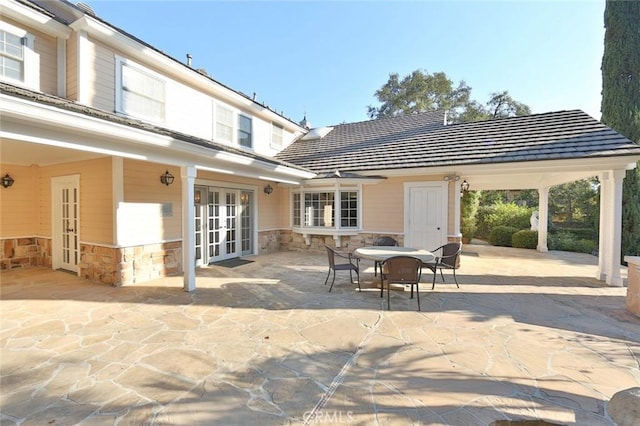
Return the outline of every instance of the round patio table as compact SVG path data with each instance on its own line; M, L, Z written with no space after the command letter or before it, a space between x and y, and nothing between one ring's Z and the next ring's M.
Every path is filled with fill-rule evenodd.
M404 255L405 256L412 256L420 259L424 263L430 263L435 261L435 255L431 252L426 250L407 247L389 246L367 246L358 248L354 251L354 255L359 258L364 259L371 260L379 262L383 262L391 257Z

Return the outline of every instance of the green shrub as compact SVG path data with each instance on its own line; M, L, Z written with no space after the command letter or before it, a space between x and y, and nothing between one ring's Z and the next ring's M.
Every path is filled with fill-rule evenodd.
M497 226L492 229L489 238L489 243L495 246L499 246L512 247L512 237L518 230L517 228L509 226Z
M476 223L476 214L479 204L480 196L479 191L468 191L462 196L461 203L461 232L464 240L469 241L475 236L477 228Z
M549 249L554 250L587 253L592 253L597 248L597 244L595 241L587 239L577 239L571 232L560 232L553 234L549 234L548 239L548 243Z
M477 213L477 236L488 237L496 226L506 226L515 227L517 230L522 229L530 229L530 217L535 208L531 208L520 206L514 203L504 203L499 201L495 204L487 206L479 206Z
M538 232L529 230L520 230L513 234L512 241L512 246L516 248L536 249L538 241Z
M557 226L553 232L556 233L560 232L573 235L573 239L593 240L593 241L597 240L598 235L595 228L571 228L561 227Z

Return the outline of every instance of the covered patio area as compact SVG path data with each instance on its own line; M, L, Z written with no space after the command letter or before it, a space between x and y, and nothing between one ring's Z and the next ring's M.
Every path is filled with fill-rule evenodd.
M611 287L595 279L599 259L590 255L465 245L457 289L450 276L431 291L431 273L424 274L420 312L408 292L392 291L390 312L374 287L373 265L362 261L364 288L360 293L349 282L348 273L339 274L331 294L323 284L328 269L325 253L282 252L250 258L253 262L231 268L216 266L197 269L197 291L184 293L180 276L117 288L91 283L71 274L41 268L1 273L1 381L0 418L3 424L264 424L395 424L490 425L497 420L540 419L557 424L612 425L605 405L616 391L640 385L640 319L625 310L626 287Z

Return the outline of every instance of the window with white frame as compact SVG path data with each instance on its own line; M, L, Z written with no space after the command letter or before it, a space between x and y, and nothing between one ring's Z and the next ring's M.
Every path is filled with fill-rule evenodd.
M0 22L0 79L16 84L39 90L39 68L38 55L33 51L34 45L35 37L24 30L4 22Z
M158 122L163 122L165 118L165 111L166 97L165 80L155 73L125 59L116 57L116 112L141 118L145 118Z
M243 147L252 148L252 119L244 115L238 115L238 144Z
M275 123L272 123L272 125L271 146L274 148L281 148L283 145L283 137L284 131L283 126L281 126Z
M293 227L310 228L347 229L355 229L359 228L359 191L355 190L336 190L331 191L303 191L293 193L292 200L292 223Z
M215 115L216 128L215 133L217 140L233 143L233 128L234 112L230 109L221 104L216 104Z

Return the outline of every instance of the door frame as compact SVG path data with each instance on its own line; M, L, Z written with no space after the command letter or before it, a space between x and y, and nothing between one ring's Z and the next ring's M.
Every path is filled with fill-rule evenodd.
M213 188L237 192L237 204L238 210L241 206L240 196L242 191L248 191L253 192L253 203L250 207L250 211L253 227L251 231L252 244L251 255L257 255L259 246L258 241L258 228L259 224L258 209L258 198L259 193L257 185L252 185L204 179L195 179L195 188L206 187L207 193ZM208 247L208 224L205 228L203 246L204 251L203 256L203 261L202 265L198 264L198 266L205 266L209 264ZM237 257L242 257L241 236L241 217L238 213L237 238L238 248L237 253ZM208 203L203 203L205 207L203 222L208 218ZM229 259L226 257L220 260Z
M440 242L433 247L426 247L427 250L432 249L446 243L447 239L449 219L448 214L448 206L449 202L448 191L448 182L430 181L425 181L421 182L404 182L404 241L406 246L411 246L412 242L412 229L411 225L412 221L411 202L411 190L415 188L428 188L440 190L440 214L443 222L440 231Z
M69 175L56 177L51 177L51 225L52 247L52 269L56 270L62 268L62 234L58 225L62 219L62 211L61 213L62 204L59 198L59 193L63 187L74 186L77 190L78 197L77 202L77 218L76 233L78 256L78 262L72 270L79 276L80 272L79 264L81 255L80 244L80 225L81 211L80 188L80 174Z

